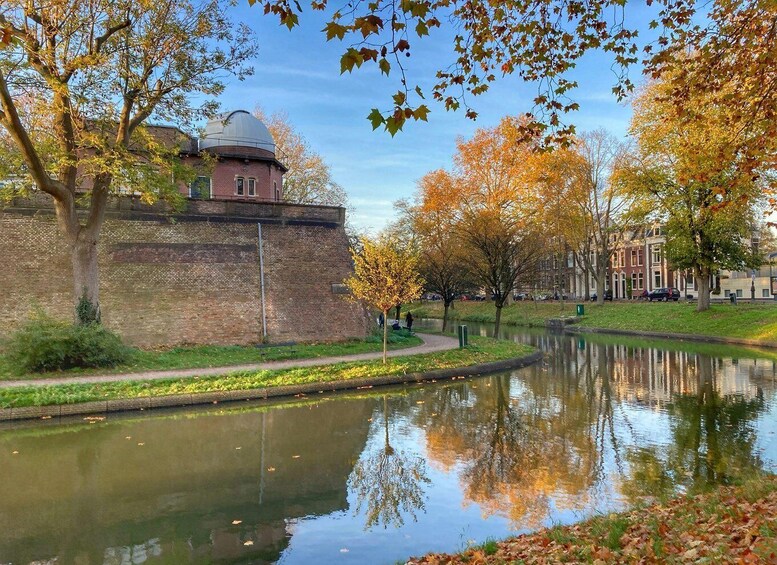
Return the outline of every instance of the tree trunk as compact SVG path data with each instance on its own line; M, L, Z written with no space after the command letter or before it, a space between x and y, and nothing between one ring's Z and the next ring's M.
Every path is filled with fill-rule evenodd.
M383 330L384 328L383 337L383 363L386 364L387 362L387 346L388 324L389 326L388 319L388 310L383 312L384 316L384 325Z
M591 300L590 299L590 288L589 275L588 271L584 269L583 271L584 281L584 290L585 294L584 297L585 301Z
M701 312L710 308L710 279L709 274L695 269L694 274L697 284L699 290L697 304L697 312Z
M597 299L596 301L597 305L603 305L606 291L605 287L606 273L606 269L605 272L598 271L596 279L597 287Z
M446 300L444 303L444 312L442 328L442 331L444 334L447 328L450 302L449 304Z
M97 241L92 238L79 238L71 247L71 257L73 274L75 309L75 323L83 323L100 322L99 281Z
M496 306L495 322L494 337L495 339L499 339L500 324L501 318L502 309L503 305L497 303Z

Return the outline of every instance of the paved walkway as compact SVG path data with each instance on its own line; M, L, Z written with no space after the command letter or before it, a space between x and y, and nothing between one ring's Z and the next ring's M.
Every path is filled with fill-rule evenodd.
M0 388L7 388L25 386L43 386L52 385L152 380L177 378L218 376L234 372L260 370L268 370L326 365L344 362L378 359L382 357L382 351L338 356L273 361L264 363L188 369L100 375L92 375L45 379L0 381ZM387 352L389 357L421 354L449 350L458 347L457 339L445 336L429 334L416 334L425 342L421 345Z

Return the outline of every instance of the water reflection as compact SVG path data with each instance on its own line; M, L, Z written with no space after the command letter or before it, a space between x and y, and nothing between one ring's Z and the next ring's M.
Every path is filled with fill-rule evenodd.
M349 488L357 494L356 515L364 511L366 515L365 530L377 525L399 527L404 524L406 515L416 520L418 511L424 511L424 485L430 482L426 469L426 461L421 457L398 450L391 446L389 428L389 403L387 395L383 395L383 409L380 418L382 430L377 429L378 435L383 435L383 442L378 441L375 449L367 448L355 465L348 482Z
M699 490L777 468L777 374L772 353L665 342L641 342L597 336L584 338L513 330L510 338L536 345L548 353L542 363L516 371L485 377L295 401L145 415L114 416L97 423L30 424L0 429L0 563L57 560L63 563L279 562L286 563L389 563L427 551L456 551L467 539L482 540L615 509L645 498Z

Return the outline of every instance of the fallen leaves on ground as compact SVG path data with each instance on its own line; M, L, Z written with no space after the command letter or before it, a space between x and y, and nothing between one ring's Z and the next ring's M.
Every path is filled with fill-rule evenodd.
M752 563L777 564L777 476L752 481L740 487L726 487L707 494L676 498L664 504L656 504L622 513L596 517L576 525L550 528L498 542L495 547L476 546L460 554L430 554L407 563L436 565L451 564L521 563L530 564L573 563L593 563L597 565L616 563Z

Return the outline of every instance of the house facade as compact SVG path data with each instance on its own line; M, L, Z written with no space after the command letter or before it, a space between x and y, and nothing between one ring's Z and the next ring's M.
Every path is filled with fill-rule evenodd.
M283 197L283 175L288 170L278 158L276 144L269 130L261 121L245 110L239 110L221 114L210 120L205 127L203 137L199 139L187 137L182 144L182 155L186 164L196 169L199 173L195 181L188 186L181 187L181 192L189 198L250 201L281 201Z

